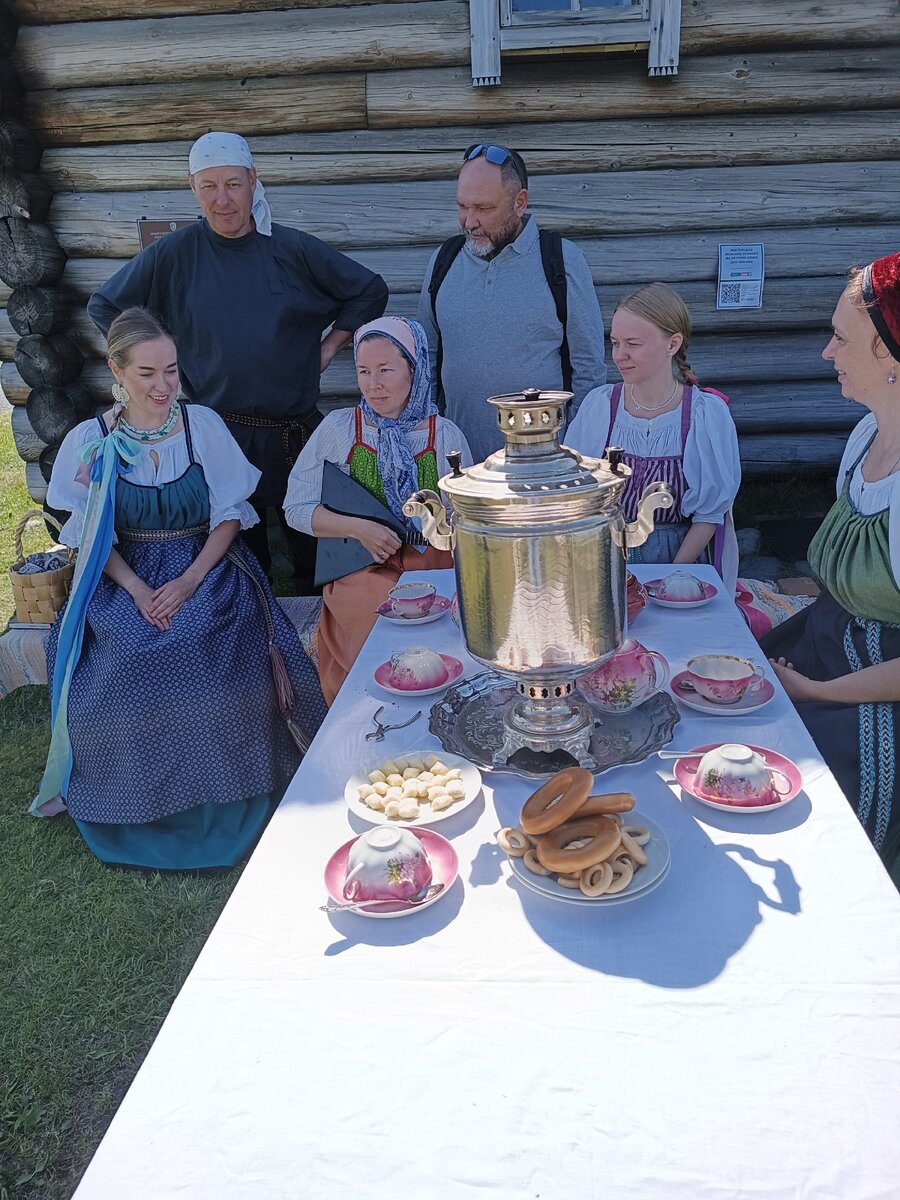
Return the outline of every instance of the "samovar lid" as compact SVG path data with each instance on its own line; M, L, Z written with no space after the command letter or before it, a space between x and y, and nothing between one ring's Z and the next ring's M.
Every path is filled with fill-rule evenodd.
M535 389L528 389L522 392L490 397L487 401L497 412L498 424L506 439L506 445L482 462L461 472L457 466L440 480L440 487L455 501L493 502L548 503L579 496L595 509L610 506L617 501L630 475L628 466L611 467L607 461L582 455L560 443L560 434L565 424L566 407L573 396L571 392Z

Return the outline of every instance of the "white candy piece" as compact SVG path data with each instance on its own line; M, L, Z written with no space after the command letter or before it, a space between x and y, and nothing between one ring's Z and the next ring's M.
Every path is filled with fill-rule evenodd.
M436 797L443 794L446 794L446 789L444 786L437 784L428 785L427 792L428 800L431 801Z
M387 817L391 819L396 819L399 815L401 806L399 801L395 800L389 800L385 805L384 812Z
M398 768L396 763L392 760L389 760L381 765L381 769L386 777L394 773L398 773Z
M384 798L373 792L373 793L366 797L365 800L366 805L371 809L375 811L384 811Z
M404 780L417 779L419 771L416 768L409 766L403 770L403 776Z
M399 787L395 787L389 787L385 795L386 800L395 800L399 801L402 797L402 789Z
M419 811L418 804L413 800L405 800L399 805L398 815L401 820L415 820L419 815Z
M409 760L405 758L398 758L394 760L397 771L402 774L409 765Z
M437 759L428 767L434 775L446 775L449 769L441 760Z
M434 780L434 775L429 771L425 771L419 774L419 779L420 783L427 784L431 784Z
M461 799L465 797L466 793L466 788L464 783L460 780L451 780L446 786L446 790L449 795L455 799Z
M369 773L368 777L370 784L381 783L386 783L386 775L380 770L375 770Z
M384 782L375 782L372 786L375 793L381 797L386 797L388 790L388 785Z
M403 783L402 794L406 797L418 799L420 791L420 785L416 779L408 779Z
M399 772L393 772L387 775L386 781L390 787L402 787L403 777Z
M424 764L429 770L433 764L440 761L439 756L433 754L429 754L424 757Z
M447 770L446 779L449 781L463 778L462 777L462 772L461 768L455 768Z
M415 756L406 760L409 767L421 771L425 766L423 758L419 756Z
M358 795L360 799L364 799L368 796L373 793L373 788L370 784L358 785Z
M453 797L446 793L442 793L431 800L431 807L433 812L437 812L442 811L448 808L455 802Z

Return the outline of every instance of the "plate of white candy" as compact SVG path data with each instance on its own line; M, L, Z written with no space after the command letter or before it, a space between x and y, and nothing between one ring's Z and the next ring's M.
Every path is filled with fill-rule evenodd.
M473 764L461 757L446 753L412 751L389 757L382 756L351 776L345 787L345 800L351 810L366 821L376 824L413 824L423 826L433 825L461 811L480 794L482 783L480 772Z

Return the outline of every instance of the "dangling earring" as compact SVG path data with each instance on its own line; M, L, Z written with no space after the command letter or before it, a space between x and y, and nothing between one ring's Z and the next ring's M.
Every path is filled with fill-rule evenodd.
M892 385L897 382L897 376L896 371L893 367L887 377L887 383Z
M129 395L123 385L118 382L114 382L111 388L111 392L115 403L115 407L120 411L128 407L130 399Z

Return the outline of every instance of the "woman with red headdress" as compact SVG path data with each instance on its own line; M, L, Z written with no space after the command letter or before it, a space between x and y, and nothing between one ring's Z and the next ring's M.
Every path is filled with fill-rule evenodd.
M839 468L836 501L809 548L809 561L824 590L815 603L761 640L775 670L896 883L900 888L900 772L896 771L895 729L900 715L900 382L900 255L894 253L853 271L833 315L833 335L822 355L834 364L844 395L871 410L852 432Z

